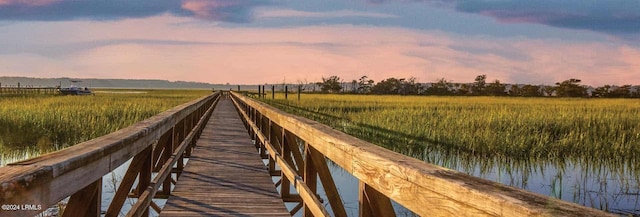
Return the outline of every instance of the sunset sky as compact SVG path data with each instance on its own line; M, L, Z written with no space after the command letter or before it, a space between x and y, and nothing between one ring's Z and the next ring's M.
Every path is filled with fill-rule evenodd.
M215 83L258 84L279 82L318 81L323 77L336 75L347 81L366 75L377 82L388 77L407 78L413 76L420 82L432 82L440 78L460 82L472 82L476 75L486 74L489 81L498 79L504 83L550 84L571 78L578 78L588 85L619 84L640 84L640 0L407 0L298 0L294 1L274 0L82 0L0 0L0 76L106 78L162 79Z

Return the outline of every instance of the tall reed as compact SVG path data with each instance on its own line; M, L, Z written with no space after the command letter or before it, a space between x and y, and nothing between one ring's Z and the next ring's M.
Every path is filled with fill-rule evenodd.
M31 157L40 153L55 150L110 133L152 116L173 107L210 93L210 91L198 90L146 90L133 92L124 90L112 91L99 92L94 96L69 96L29 95L5 97L0 98L0 153L6 158L18 158Z

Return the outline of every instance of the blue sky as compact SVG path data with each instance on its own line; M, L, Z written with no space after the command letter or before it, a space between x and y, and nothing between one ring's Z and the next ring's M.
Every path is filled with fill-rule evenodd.
M258 83L318 81L322 77L337 75L346 80L356 79L365 74L377 81L390 77L415 77L422 82L430 82L442 78L459 82L471 82L478 74L486 74L489 80L497 79L510 83L550 84L571 78L581 78L585 84L640 84L640 25L640 1L546 0L535 1L511 0L423 0L279 1L257 0L163 0L155 1L125 0L103 1L29 0L0 0L0 76L122 78L144 78L197 81L216 83Z

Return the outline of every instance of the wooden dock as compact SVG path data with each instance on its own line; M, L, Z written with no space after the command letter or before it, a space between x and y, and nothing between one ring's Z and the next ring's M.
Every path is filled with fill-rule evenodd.
M329 169L328 162L342 168L358 180L358 214L363 217L396 216L392 202L398 203L418 216L616 216L609 213L471 176L399 154L350 136L320 123L292 115L238 93L217 91L212 94L181 105L121 130L59 151L0 167L0 205L0 216L16 217L38 215L44 208L57 206L58 202L70 197L62 216L116 217L125 212L127 217L139 217L157 213L161 216L314 216L347 217L341 194ZM131 162L105 213L102 196L103 177L127 161ZM153 198L165 198L168 194L169 198L163 210L154 202ZM128 211L122 209L127 197L138 198ZM186 167L182 164L185 157L190 157ZM268 159L268 167L263 164L263 157ZM292 207L290 211L286 209L283 201ZM321 187L325 195L317 194Z
M235 108L229 99L224 97L219 102L205 128L193 151L191 156L160 216L291 216L284 203L277 191L268 171L256 149Z

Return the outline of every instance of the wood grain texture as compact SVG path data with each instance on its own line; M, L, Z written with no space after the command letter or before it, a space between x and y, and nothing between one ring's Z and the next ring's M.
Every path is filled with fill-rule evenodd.
M262 160L251 141L251 139L229 99L221 99L213 113L212 117L205 128L192 153L191 157L160 215L165 216L290 216L272 181Z
M260 112L263 117L284 128L310 144L316 150L377 191L422 216L605 216L614 216L605 212L552 198L468 175L411 158L385 149L353 137L314 121L286 113L265 104L232 92L233 97Z

